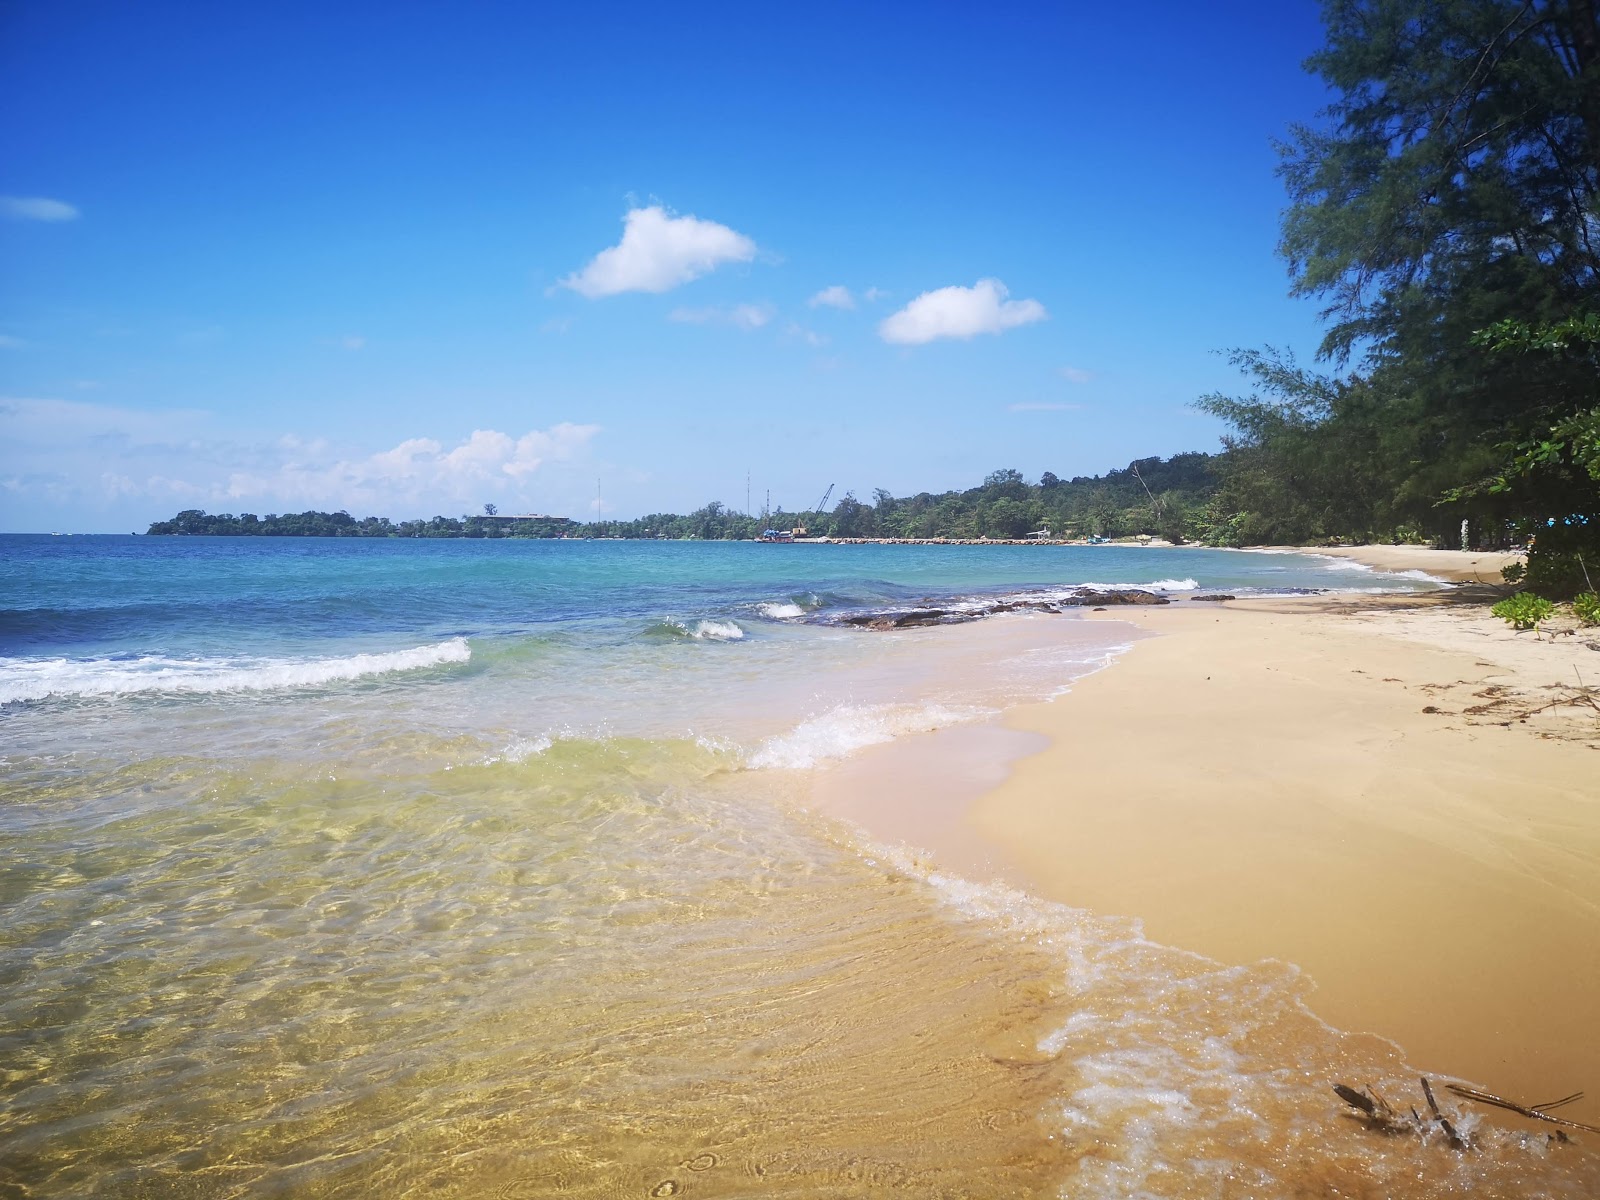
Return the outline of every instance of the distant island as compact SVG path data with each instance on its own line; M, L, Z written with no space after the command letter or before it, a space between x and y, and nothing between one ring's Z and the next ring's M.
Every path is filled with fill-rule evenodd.
M294 514L210 514L194 508L149 526L148 535L307 537L496 538L619 538L752 541L766 528L803 529L811 537L1014 540L1040 534L1051 538L1153 536L1175 541L1206 540L1228 530L1212 504L1219 485L1215 455L1195 452L1136 460L1123 469L1065 480L1048 471L1031 484L1015 469L994 470L978 488L900 497L878 488L868 503L848 492L831 510L745 514L714 500L690 514L655 513L629 521L579 522L567 517L537 514L503 515L487 504L483 513L396 522L386 517L354 518L350 513L310 511Z

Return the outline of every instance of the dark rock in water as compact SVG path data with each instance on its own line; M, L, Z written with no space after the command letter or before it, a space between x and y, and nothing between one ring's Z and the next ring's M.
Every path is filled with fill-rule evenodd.
M1099 606L1132 605L1163 605L1171 602L1167 597L1154 593L1137 589L1110 591L1098 591L1090 589L1081 589L1071 597L1060 602L1064 605Z
M844 623L863 628L882 630L923 626L942 623L943 619L951 615L948 610L936 609L920 609L905 611L856 615L843 618Z
M975 621L995 614L1022 611L1037 611L1057 613L1062 610L1053 602L1041 600L1019 600L1015 601L1000 601L977 608L951 610L936 608L927 608L853 615L840 618L841 623L864 629L886 630ZM1070 600L1062 603L1076 604L1084 601Z
M1206 595L1190 597L1191 601L1231 601L1236 599L1234 595L1220 594L1214 595Z
M912 611L894 615L892 619L892 627L897 628L913 627L940 623L941 619L949 615L946 610L934 609Z

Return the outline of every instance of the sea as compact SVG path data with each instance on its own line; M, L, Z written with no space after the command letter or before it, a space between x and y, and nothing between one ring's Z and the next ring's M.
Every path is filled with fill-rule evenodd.
M1051 698L1117 661L1137 631L1060 604L1082 587L1149 590L1168 597L1433 588L1437 581L1306 555L1111 546L933 546L591 541L0 536L0 1197L1185 1197L1594 1196L1595 1154L1465 1114L1456 1123L1476 1148L1453 1151L1436 1125L1393 1137L1371 1132L1330 1089L1340 1081L1420 1105L1402 1048L1324 1025L1306 1005L1311 983L1290 963L1221 964L1145 938L1137 917L1044 903L1014 883L965 876L916 845L887 844L805 802L812 773L878 747L996 721L1011 705Z

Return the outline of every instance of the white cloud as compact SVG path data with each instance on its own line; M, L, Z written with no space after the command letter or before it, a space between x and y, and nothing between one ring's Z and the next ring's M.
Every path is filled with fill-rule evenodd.
M868 287L863 294L864 299L870 303L886 298L891 294L887 291L876 287Z
M814 348L820 348L827 345L830 339L826 336L792 321L786 328L785 333L787 337L799 340Z
M623 236L619 244L601 251L584 269L562 280L559 284L591 299L632 291L662 293L706 274L725 263L752 261L758 250L753 240L723 225L691 216L673 217L661 206L632 209L626 216Z
M340 340L340 344L342 348L348 351L358 351L363 349L366 345L366 337L357 335L347 335Z
M24 340L13 336L5 335L0 335L0 348L11 349L17 349L25 347L27 344Z
M1071 367L1063 367L1059 369L1059 374L1068 381L1075 384L1086 384L1094 378L1093 373L1082 369Z
M678 308L668 314L668 319L675 322L697 324L726 324L748 331L760 328L770 323L776 311L768 304L741 304L724 308L712 307L698 309Z
M856 307L854 298L848 288L841 285L833 285L820 290L807 301L810 307L826 306L846 310L852 310Z
M597 425L561 423L519 435L480 429L453 444L429 437L413 437L376 452L293 435L243 436L221 431L213 414L196 411L146 411L64 400L0 398L0 480L34 522L50 523L50 513L73 509L119 513L116 528L168 515L176 507L206 507L214 511L282 511L311 507L404 517L453 509L457 503L474 510L486 499L522 504L548 494L551 485L545 471L568 475L599 430Z
M996 279L982 279L972 287L950 286L923 293L880 323L879 334L886 342L910 345L924 344L942 338L969 338L981 333L999 333L1008 329L1046 319L1048 313L1037 300L1009 301L1007 288Z
M517 485L549 462L571 458L599 432L599 426L561 423L544 430L533 430L517 438L496 430L477 430L449 450L435 438L410 438L389 449L363 457L318 461L314 452L280 463L274 471L232 471L225 484L228 499L276 498L308 503L373 504L405 497L414 503L419 495L429 497L430 503L471 498L486 485ZM309 452L326 443L317 442L303 448Z
M24 197L0 196L0 214L9 219L49 222L58 222L74 220L81 214L75 206L59 200L42 197Z
M1059 403L1042 402L1038 403L1017 403L1009 405L1007 411L1015 413L1028 412L1042 412L1077 411L1083 409L1082 405L1067 403Z

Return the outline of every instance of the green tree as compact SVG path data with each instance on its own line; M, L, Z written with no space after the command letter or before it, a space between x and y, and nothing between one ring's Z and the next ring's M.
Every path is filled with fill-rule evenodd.
M1321 299L1330 324L1321 354L1360 371L1338 380L1309 376L1265 356L1243 364L1276 393L1268 399L1209 397L1200 404L1234 426L1221 504L1207 522L1251 539L1269 525L1305 536L1424 532L1442 541L1467 517L1490 541L1554 516L1536 489L1475 486L1506 473L1516 447L1539 443L1593 405L1593 364L1573 355L1504 354L1478 333L1487 328L1548 329L1595 306L1600 278L1600 9L1593 0L1324 0L1325 45L1307 64L1336 94L1318 123L1292 129L1280 166L1290 199L1281 237L1297 294Z

